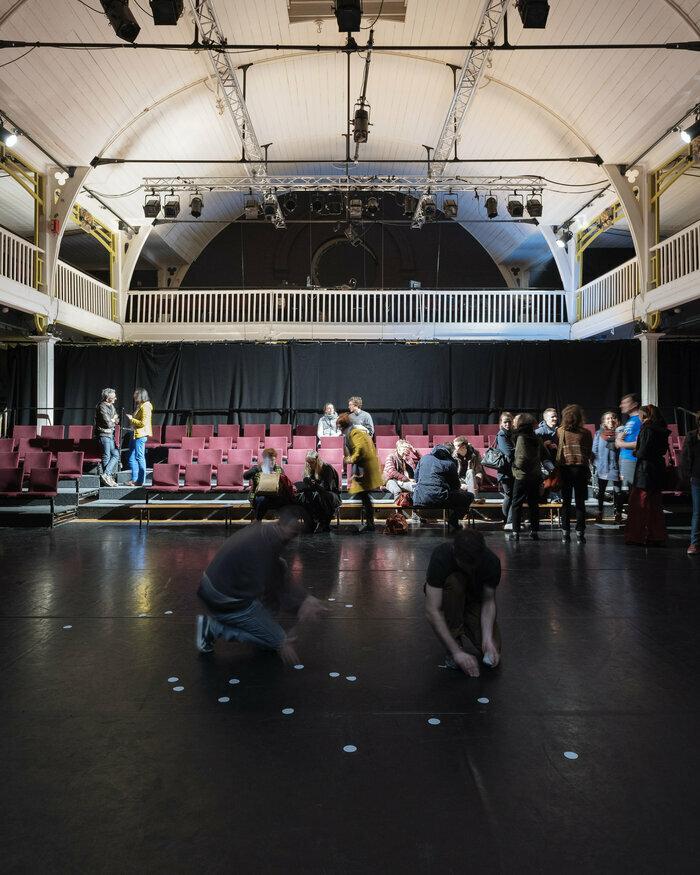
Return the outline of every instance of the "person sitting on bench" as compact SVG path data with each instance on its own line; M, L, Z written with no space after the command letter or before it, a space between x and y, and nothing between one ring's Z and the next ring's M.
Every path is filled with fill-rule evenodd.
M466 515L474 497L460 481L456 462L452 456L452 444L435 446L430 454L421 458L416 469L416 485L413 492L413 502L415 507L438 508L449 508L448 532L460 531L460 519Z
M424 589L426 600L426 616L436 635L448 651L446 666L463 671L468 677L479 677L479 661L494 668L499 664L501 652L501 635L496 620L497 609L495 595L501 576L501 560L486 546L482 533L466 529L459 531L452 541L441 544L433 551L427 571Z
M260 464L253 466L243 474L244 478L250 482L250 488L249 499L254 511L255 520L263 520L268 510L282 507L294 502L294 487L277 463L277 451L273 448L267 448L263 450Z
M318 452L312 450L307 453L303 480L294 485L297 492L297 503L307 511L311 516L315 525L314 532L330 533L330 524L332 519L341 503L339 478L336 469L323 461Z
M400 438L396 444L396 450L388 455L385 462L383 471L384 487L392 496L395 503L401 505L400 497L403 493L409 497L409 502L415 487L415 471L422 455L406 440ZM411 521L420 522L416 515L403 512Z
M484 473L479 452L470 444L466 436L457 436L453 442L453 457L457 464L460 481L467 486L467 491L476 496L478 494Z

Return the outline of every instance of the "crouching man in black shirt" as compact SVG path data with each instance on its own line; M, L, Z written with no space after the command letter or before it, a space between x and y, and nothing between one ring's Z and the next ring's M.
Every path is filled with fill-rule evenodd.
M427 572L425 589L427 618L436 634L448 651L447 666L461 670L470 677L479 677L479 660L495 668L500 661L501 643L500 632L497 625L495 591L500 581L501 567L499 558L486 547L482 534L466 528L458 532L452 542L442 544L433 551Z
M287 564L281 555L288 543L302 531L303 523L297 509L290 506L281 509L277 523L267 525L257 522L230 537L211 562L204 573L198 591L199 596L209 609L209 616L198 615L196 622L196 647L202 653L212 653L217 638L251 643L263 649L276 650L286 664L296 664L299 660L293 645L295 640L294 629L287 634L271 613L279 609L296 611L298 623L317 617L325 609L318 600L290 581Z

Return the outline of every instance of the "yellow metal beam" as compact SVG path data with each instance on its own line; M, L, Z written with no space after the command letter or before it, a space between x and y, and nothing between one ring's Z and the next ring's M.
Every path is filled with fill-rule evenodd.
M73 207L72 218L80 228L95 239L109 253L110 277L110 285L115 288L115 271L118 243L117 234L86 209L76 202Z
M609 207L594 218L583 228L578 231L576 235L576 257L580 262L584 252L593 242L599 236L612 227L625 217L620 201L616 201Z

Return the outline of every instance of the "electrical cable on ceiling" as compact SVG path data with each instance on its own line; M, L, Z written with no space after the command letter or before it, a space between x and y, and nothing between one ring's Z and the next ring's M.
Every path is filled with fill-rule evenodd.
M80 4L97 14L103 16L107 15L103 10L99 10L93 7L83 0L77 0Z
M373 22L369 26L359 28L362 30L369 30L374 27L374 26L381 17L385 0L381 0L381 2L378 13Z
M134 0L134 2L142 12L151 18L153 17L151 12L145 9L138 1L139 0Z
M35 47L33 47L18 57L10 61L0 64L0 69L15 63L26 57L28 55L33 51Z

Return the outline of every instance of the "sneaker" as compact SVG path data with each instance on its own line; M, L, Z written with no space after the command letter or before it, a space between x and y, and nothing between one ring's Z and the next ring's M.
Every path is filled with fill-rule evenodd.
M201 614L196 616L196 631L195 642L197 650L201 653L209 653L213 652L214 648L209 630L209 623L207 617Z
M571 536L569 531L568 530L564 530L563 532L562 530L562 541L565 542L570 542L571 540Z
M371 533L375 531L375 525L362 524L358 529L358 534Z
M511 532L505 537L510 540L515 541L519 541L520 539L520 534L516 532Z
M585 533L581 532L577 532L577 539L578 543L586 543Z
M688 547L687 551L687 555L691 556L694 555L700 555L700 548L698 545L692 544Z
M408 520L409 525L415 525L419 526L423 523L421 519L415 512Z
M512 531L513 527L512 523L508 523L508 521L504 526L504 531Z

